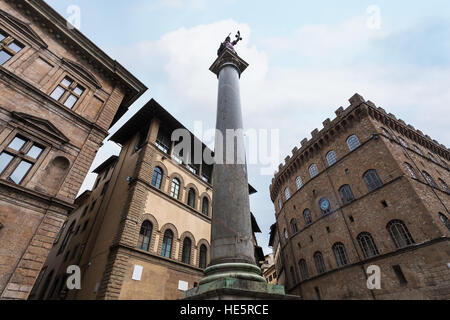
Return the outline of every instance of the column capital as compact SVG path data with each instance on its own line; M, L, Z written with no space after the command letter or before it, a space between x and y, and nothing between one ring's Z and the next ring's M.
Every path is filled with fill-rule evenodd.
M240 76L246 69L250 65L246 62L235 53L228 49L225 49L221 54L215 61L210 68L210 71L219 76L220 70L225 66L230 64L236 67L239 72Z

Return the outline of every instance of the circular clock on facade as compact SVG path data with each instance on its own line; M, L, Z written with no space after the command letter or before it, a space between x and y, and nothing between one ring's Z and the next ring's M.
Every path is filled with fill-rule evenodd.
M320 202L320 206L321 210L326 211L328 211L330 208L330 203L328 199L322 199Z

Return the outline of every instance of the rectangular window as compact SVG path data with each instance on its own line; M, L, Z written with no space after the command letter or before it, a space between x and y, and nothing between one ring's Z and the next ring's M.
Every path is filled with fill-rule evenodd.
M0 174L3 173L3 172L6 168L11 162L14 158L12 155L3 152L3 153L0 154Z
M23 180L27 173L28 173L32 166L32 164L26 161L21 161L19 164L10 176L9 179L11 181L17 184L20 184Z
M0 177L16 184L21 184L24 179L43 152L45 148L42 146L20 135L16 135L7 146L0 154L0 175L6 175L6 176ZM9 176L7 176L5 171L8 171ZM9 171L7 169L13 166Z
M16 40L11 36L10 36L6 33L4 31L0 30L0 65L3 65L7 62L16 54L21 51L24 47L23 45Z
M65 77L60 83L53 91L50 95L54 99L62 103L71 110L81 97L85 90L86 89L75 82L75 81L68 77Z

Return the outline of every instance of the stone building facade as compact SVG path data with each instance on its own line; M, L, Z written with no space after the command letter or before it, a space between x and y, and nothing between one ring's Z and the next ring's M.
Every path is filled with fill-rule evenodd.
M450 299L450 216L449 212L450 204L450 153L447 148L423 133L356 94L350 100L351 105L346 109L338 109L334 120L327 119L322 130L313 130L311 140L303 139L300 149L296 148L280 167L274 178L270 187L271 198L276 208L277 231L280 236L281 256L277 263L282 263L285 271L287 292L300 295L305 299ZM368 271L369 266L378 266L381 272L381 289L368 290Z
M110 127L147 88L115 61L110 58L77 30L68 28L66 21L42 0L0 1L0 295L2 299L26 299L68 214L74 207L74 200L97 152L107 135Z
M153 99L110 138L122 147L119 157L114 155L95 170L98 175L94 188L80 196L78 206L70 216L65 229L46 262L40 281L33 290L33 299L74 299L91 300L95 299L148 300L170 300L183 298L185 290L193 288L199 281L209 261L213 187L211 179L213 167L204 163L200 165L188 165L190 154L185 158L175 152L172 137L173 130L185 128ZM67 291L65 285L67 276L66 271L69 265L78 265L81 269L81 290ZM212 152L190 133L193 141L205 152ZM256 220L252 218L255 232L259 230ZM250 187L250 193L257 191Z

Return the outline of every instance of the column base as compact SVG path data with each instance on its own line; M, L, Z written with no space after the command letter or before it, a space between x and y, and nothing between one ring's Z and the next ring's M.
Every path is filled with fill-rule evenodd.
M246 280L234 278L225 278L213 281L212 281L190 290L185 293L185 300L301 300L298 296L285 295L284 287L279 285L270 285L265 282Z
M266 283L266 279L261 276L261 269L254 265L245 263L224 263L222 264L215 265L208 267L205 271L205 277L200 280L200 285L207 284L214 281L227 278L246 280Z
M265 278L261 276L261 269L254 265L243 263L225 263L208 267L205 271L205 277L201 279L199 287L193 288L185 293L185 299L196 300L213 300L217 298L224 299L236 297L240 297L240 299L282 299L285 295L284 287L279 285L272 285L268 284Z

